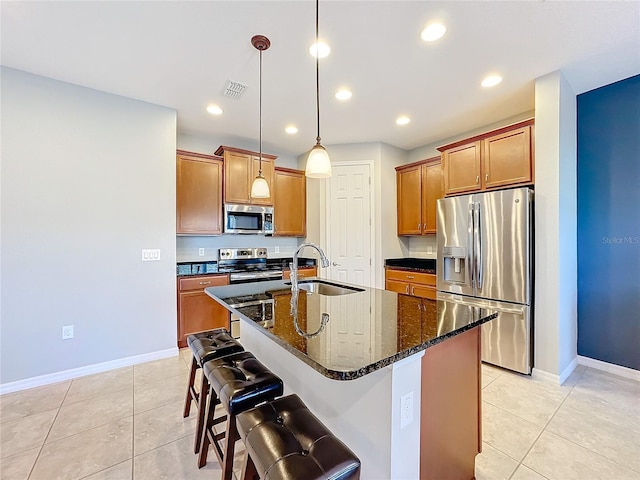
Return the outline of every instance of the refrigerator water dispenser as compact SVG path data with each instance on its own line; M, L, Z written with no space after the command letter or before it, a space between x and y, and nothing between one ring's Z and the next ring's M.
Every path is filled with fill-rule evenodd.
M444 271L444 281L450 283L463 284L467 283L466 278L467 248L456 246L445 246L443 249Z

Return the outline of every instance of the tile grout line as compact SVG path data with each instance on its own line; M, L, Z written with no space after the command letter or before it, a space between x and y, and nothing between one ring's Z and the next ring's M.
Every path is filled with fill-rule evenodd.
M598 452L593 449L577 443L571 439L557 433L549 431L549 433L558 437L576 446L584 449L615 464L633 472L640 473L633 468L618 461L605 456ZM569 393L571 393L578 384L579 382L590 367L587 367L580 377L576 382ZM583 413L570 406L565 407L580 413ZM555 413L549 421L549 424L554 417L555 417ZM543 431L547 429L548 423L543 430ZM564 404L564 399L559 408ZM569 394L565 399L568 398Z
M549 478L544 475L523 463L526 458L531 451L534 447L544 432L547 431L547 428L560 409L581 379L586 371L585 369L572 387L554 412L550 418L546 423L541 431L531 445L516 468L512 474L509 478L511 479L520 465L524 466L530 469L536 473L544 477L545 478Z
M71 380L59 405L53 420L41 445L37 456L31 468L27 477L27 480L32 476L33 472L48 438L59 414L63 403L67 396L71 387L73 380Z

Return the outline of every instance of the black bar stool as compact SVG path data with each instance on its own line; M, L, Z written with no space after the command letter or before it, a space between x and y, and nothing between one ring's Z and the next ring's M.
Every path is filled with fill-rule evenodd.
M210 385L209 397L198 463L200 468L206 464L209 447L212 443L223 471L222 480L228 480L232 478L235 444L239 437L236 425L236 415L267 401L272 400L283 394L283 381L270 371L249 352L245 351L205 362L203 366L203 373L207 378ZM227 423L225 432L216 435L213 429L214 425L223 421L224 417L215 418L215 406L218 399L227 413L226 419ZM225 439L224 451L220 444L221 439Z
M226 329L220 328L187 336L187 343L193 354L189 380L187 388L183 417L189 417L192 400L194 401L198 410L194 446L194 453L199 453L204 422L206 400L209 389L209 385L206 375L202 375L200 390L196 391L194 384L197 369L210 360L234 353L244 351L242 345L234 339Z
M265 480L318 480L322 479L341 480L356 480L360 478L360 461L348 447L330 432L306 406L297 395L288 395L237 415L237 431L246 444L247 456L242 480L252 480L258 478Z

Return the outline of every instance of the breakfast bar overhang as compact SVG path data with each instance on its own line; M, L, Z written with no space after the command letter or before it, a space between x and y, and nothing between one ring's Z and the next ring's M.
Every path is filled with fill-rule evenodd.
M316 416L361 459L363 479L470 479L474 477L475 456L481 451L481 432L480 325L497 317L498 313L466 304L461 300L429 300L378 289L350 285L341 291L326 289L323 295L317 284L332 284L321 279L304 279L292 305L291 284L283 280L205 288L206 293L241 318L240 340L242 344L285 382L285 394L297 393Z

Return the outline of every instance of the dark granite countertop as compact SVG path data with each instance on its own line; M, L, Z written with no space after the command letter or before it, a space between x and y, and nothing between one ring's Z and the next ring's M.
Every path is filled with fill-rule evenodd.
M430 347L497 317L498 313L459 302L424 299L379 289L360 287L361 291L338 296L321 295L300 290L297 304L298 308L297 323L300 330L308 333L321 332L309 339L297 333L290 310L291 294L289 281L270 281L206 288L206 293L274 341L320 373L335 380L349 380L358 378ZM230 306L235 304L250 303L259 300L273 304L272 321L265 321L265 309L262 305ZM329 314L329 319L323 327L322 314Z
M394 259L386 259L384 265L386 267L403 270L415 271L433 274L436 274L436 259L420 258L398 258Z

